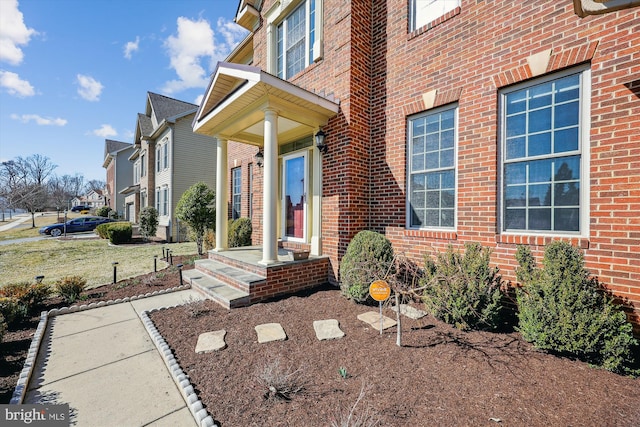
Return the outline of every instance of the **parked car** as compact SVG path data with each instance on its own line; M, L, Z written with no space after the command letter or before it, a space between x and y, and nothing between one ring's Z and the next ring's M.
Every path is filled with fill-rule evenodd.
M78 218L72 219L64 223L58 223L45 226L39 229L39 233L45 235L50 235L54 237L57 237L61 235L65 232L65 224L66 226L66 233L73 233L78 232L93 231L98 225L109 222L113 222L113 220L108 218L95 216L83 216Z
M87 213L90 209L90 206L82 205L75 205L77 206L73 206L71 209L72 212L82 212L86 211Z

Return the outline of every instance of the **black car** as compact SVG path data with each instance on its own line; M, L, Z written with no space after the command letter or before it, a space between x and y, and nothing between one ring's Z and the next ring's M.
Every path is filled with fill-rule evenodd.
M72 212L77 212L88 211L90 210L90 206L82 205L75 205L77 206L73 206L71 209Z
M65 224L66 226L66 233L82 232L87 231L93 231L98 225L114 221L108 218L95 216L83 216L78 218L72 219L64 223L58 223L45 226L39 229L39 233L45 235L50 235L54 237L57 237L61 235L65 232Z

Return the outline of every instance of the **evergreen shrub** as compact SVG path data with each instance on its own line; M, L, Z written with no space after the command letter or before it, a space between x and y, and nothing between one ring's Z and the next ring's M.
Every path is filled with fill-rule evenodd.
M484 248L478 243L466 243L464 253L454 249L452 245L448 246L446 252L438 253L434 260L430 258L425 259L424 275L420 280L420 287L424 289L423 294L423 301L427 309L433 316L462 330L496 330L502 325L504 306L503 302L504 296L501 290L502 282L498 267L489 267L491 249Z
M548 245L545 250L542 268L538 268L528 246L518 246L516 258L520 265L516 270L516 277L523 286L517 289L519 330L525 340L532 343L538 348L574 357L613 372L638 375L638 370L633 371L634 351L638 349L638 343L632 335L632 327L620 305L614 303L614 299L599 282L584 267L584 260L582 252L567 242L556 241Z
M383 235L373 231L365 230L356 234L349 244L340 264L340 283L341 293L348 298L360 303L369 303L373 302L368 293L370 284L375 280L383 279L389 275L393 266L394 254L391 242Z
M252 239L252 228L251 219L242 217L244 218L239 218L230 222L228 232L228 247L237 247L250 246Z
M73 303L79 298L81 293L84 289L86 285L86 280L79 276L66 276L61 279L55 283L54 287L56 292L68 303Z

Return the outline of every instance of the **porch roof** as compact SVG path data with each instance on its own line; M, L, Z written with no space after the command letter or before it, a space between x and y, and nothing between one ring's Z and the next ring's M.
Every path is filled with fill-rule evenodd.
M338 102L313 93L263 71L257 67L245 65L219 62L216 70L211 79L203 100L193 122L193 132L259 146L263 144L264 130L264 110L269 107L278 111L278 143L285 143L308 135L327 123L328 119L336 115L339 110Z

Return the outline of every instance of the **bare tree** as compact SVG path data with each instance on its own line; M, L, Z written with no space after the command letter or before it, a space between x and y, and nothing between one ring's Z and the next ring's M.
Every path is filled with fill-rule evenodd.
M89 193L90 191L95 190L101 191L105 188L106 184L105 181L101 180L97 180L93 179L95 180L89 180L86 185L85 188L85 193Z

